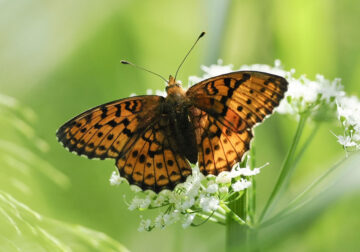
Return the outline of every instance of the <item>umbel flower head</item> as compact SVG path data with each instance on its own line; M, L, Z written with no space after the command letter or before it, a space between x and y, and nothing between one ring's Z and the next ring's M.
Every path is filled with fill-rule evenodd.
M205 219L210 219L216 222L225 222L225 213L227 210L226 205L230 201L240 197L245 189L252 185L248 178L259 173L260 169L258 168L251 170L248 166L242 167L238 164L233 167L232 172L222 172L216 177L211 175L206 177L200 172L198 167L194 167L192 173L183 184L179 184L174 191L164 190L157 194L149 190L144 192L133 187L133 191L135 191L135 195L128 205L128 210L153 210L157 209L159 213L155 219L145 219L141 216L139 231L149 231L155 228L163 228L176 222L180 221L184 228L192 224L196 216ZM109 180L113 184L119 184L123 180L114 172Z
M177 186L173 191L165 190L157 194L151 191L141 191L137 186L131 186L134 192L134 196L128 204L128 210L143 210L157 211L157 216L152 219L141 216L139 231L149 231L155 228L163 228L177 222L181 222L184 228L198 223L202 220L224 223L229 212L228 204L242 196L245 189L251 186L250 177L260 173L260 168L251 169L244 158L244 162L235 165L230 172L222 172L217 176L203 176L198 167L193 167L192 175L188 176L186 182ZM274 112L285 114L298 118L305 113L314 120L323 120L319 115L321 110L325 108L333 117L337 117L343 129L343 134L335 135L342 146L346 149L353 148L360 149L360 101L355 97L348 97L345 93L339 79L331 81L318 74L314 80L308 79L305 75L295 78L295 70L285 71L280 61L276 60L274 66L264 65L259 64L242 66L238 69L234 69L232 65L223 65L221 59L216 64L201 67L204 73L201 77L193 76L189 77L189 86L211 77L230 72L242 70L260 71L278 75L287 79L289 86L284 98ZM117 185L127 180L120 177L115 171L110 178L111 185ZM154 94L163 95L162 91L157 90ZM153 90L148 90L146 94L152 94ZM240 223L245 221L240 219Z

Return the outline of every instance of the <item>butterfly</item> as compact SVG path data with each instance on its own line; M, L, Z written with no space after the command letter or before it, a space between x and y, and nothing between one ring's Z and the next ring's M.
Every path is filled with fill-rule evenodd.
M284 96L287 89L288 83L283 77L267 73L254 71L239 71L221 75L204 80L184 90L174 77L170 76L166 88L167 96L148 95L131 97L110 102L93 108L71 119L58 129L56 134L59 141L70 151L89 158L114 159L119 172L120 176L126 178L130 184L134 184L145 190L149 189L155 192L159 192L164 189L173 190L176 185L185 181L188 176L192 174L191 164L197 163L201 172L205 175L211 174L216 175L223 171L229 171L235 163L241 161L244 154L250 147L250 141L253 137L252 128L270 114Z
M166 88L167 96L146 95L127 98L115 101L95 107L77 116L61 126L57 132L58 140L71 151L89 158L114 158L121 176L126 178L130 184L135 184L144 189L150 189L156 192L166 189L172 189L179 183L183 182L191 173L190 163L198 163L201 172L206 175L211 174L216 175L223 171L229 171L235 163L239 162L244 154L249 148L250 141L253 135L251 129L273 111L283 97L288 85L287 81L282 77L266 73L251 71L240 71L217 76L203 81L191 87L186 92L171 76Z

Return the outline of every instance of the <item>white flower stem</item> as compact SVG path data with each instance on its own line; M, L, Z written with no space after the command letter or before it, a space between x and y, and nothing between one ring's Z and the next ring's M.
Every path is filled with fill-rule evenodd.
M215 215L215 211L213 214L211 213L207 215L207 214L200 213L196 213L196 215L205 221L209 221L207 220L220 224L225 225L225 220L226 220L224 216Z
M289 150L282 166L280 175L276 183L268 201L267 202L262 212L258 221L258 223L261 223L263 219L266 215L272 208L275 204L275 203L278 198L282 188L283 188L284 183L288 177L288 176L293 164L295 153L297 147L305 125L305 123L308 117L308 113L302 113L301 115L300 113L300 118L295 135L292 142L291 146Z
M223 214L219 212L218 211L217 209L214 213L214 216L222 220L223 221L227 220L226 219L226 215Z

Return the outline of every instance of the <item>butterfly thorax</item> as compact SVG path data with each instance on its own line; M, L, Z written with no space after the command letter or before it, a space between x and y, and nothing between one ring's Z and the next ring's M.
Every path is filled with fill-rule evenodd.
M176 149L185 157L192 163L197 163L197 147L195 134L195 130L192 123L190 118L190 114L189 110L191 106L190 102L186 95L185 91L178 82L177 84L174 79L170 76L169 84L166 88L167 94L168 94L162 106L161 110L163 118L168 121L168 129L169 133L173 136L176 141Z

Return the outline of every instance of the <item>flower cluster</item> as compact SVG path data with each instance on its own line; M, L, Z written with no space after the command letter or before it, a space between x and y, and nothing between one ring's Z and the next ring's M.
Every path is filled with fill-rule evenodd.
M360 149L360 102L358 98L354 96L349 97L347 96L341 96L343 97L338 97L336 101L337 105L337 114L338 118L342 125L344 129L344 134L337 136L339 142L345 149L352 148L356 149Z
M128 205L128 210L145 210L156 209L160 212L153 220L141 217L139 231L149 231L155 228L163 228L176 222L181 221L184 228L194 224L195 219L212 220L216 222L224 223L228 209L226 205L230 201L234 200L241 196L244 189L252 185L248 178L259 173L261 168L256 168L252 170L248 167L242 168L237 164L230 172L222 172L217 177L213 176L204 177L198 167L194 167L192 173L183 184L179 184L174 191L164 190L157 194L149 190L144 192L138 190L133 187L136 192L134 197ZM109 181L113 184L119 184L124 180L115 173L113 173Z
M288 78L289 84L289 88L285 98L280 104L277 110L279 113L286 114L292 114L299 115L303 113L311 113L312 115L316 115L316 113L322 106L326 105L327 107L335 109L335 102L336 98L344 95L341 84L340 83L340 79L336 79L332 81L327 80L323 76L318 74L314 80L310 80L304 74L297 79L290 74Z

